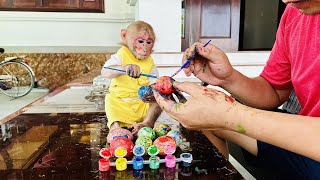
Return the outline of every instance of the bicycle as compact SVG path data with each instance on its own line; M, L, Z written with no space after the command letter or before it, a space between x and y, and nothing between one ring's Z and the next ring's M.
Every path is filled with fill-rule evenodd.
M29 65L25 62L24 63L25 57L21 56L22 57L8 57L4 59L4 60L0 62L0 91L2 92L13 99L25 96L26 95L31 91L34 86L35 82L35 75L33 71ZM0 47L0 54L4 53L4 49Z

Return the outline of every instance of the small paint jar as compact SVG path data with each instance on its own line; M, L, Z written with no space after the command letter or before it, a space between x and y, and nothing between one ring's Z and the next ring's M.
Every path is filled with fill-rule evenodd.
M133 169L137 170L141 170L143 167L143 158L140 156L138 156L134 158L133 161Z
M165 163L166 167L171 168L175 167L176 165L176 157L174 155L170 155L170 154L166 156L165 159Z
M176 150L176 146L170 145L172 144L167 144L164 148L164 153L168 155L165 158L165 163L166 167L171 168L175 167L176 165L176 157L172 154L174 154Z
M133 169L135 170L139 170L143 168L143 163L144 159L142 157L145 153L145 148L141 145L135 145L133 149L133 154L137 157L133 158Z
M99 171L108 171L110 168L110 160L108 159L103 158L99 160Z
M192 165L192 161L193 159L192 154L188 153L183 153L180 155L181 163L182 161L182 166L187 167L191 166Z
M127 169L127 159L122 157L125 157L127 153L126 148L122 147L118 147L115 151L115 156L117 157L116 164L116 168L118 171L122 171Z
M149 159L149 167L152 169L159 169L160 165L160 158L157 156L151 156Z
M122 171L127 169L127 159L125 158L118 158L116 161L116 168L118 171Z

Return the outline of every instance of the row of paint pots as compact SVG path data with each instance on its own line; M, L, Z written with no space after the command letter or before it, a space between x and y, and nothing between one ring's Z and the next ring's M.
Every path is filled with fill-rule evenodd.
M99 160L99 171L108 171L110 168L110 166L115 166L118 171L122 171L126 169L128 164L133 164L133 169L137 170L141 170L145 164L149 164L150 169L159 169L161 163L165 163L166 167L171 168L175 167L177 162L182 162L182 166L187 167L191 166L192 160L192 154L188 153L184 153L180 155L180 158L177 158L173 155L176 149L175 146L166 145L164 149L166 156L164 159L160 159L157 155L158 155L159 151L158 147L153 145L148 148L148 153L150 156L149 160L144 160L142 156L145 154L145 147L138 145L136 145L133 150L133 153L135 156L132 161L128 161L125 157L127 153L126 148L122 147L117 148L114 153L117 158L115 162L110 162L109 158L111 157L111 153L109 149L102 148L99 155L103 158Z

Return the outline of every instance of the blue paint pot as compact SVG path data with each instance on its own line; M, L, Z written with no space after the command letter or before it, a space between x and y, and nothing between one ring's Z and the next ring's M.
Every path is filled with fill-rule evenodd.
M134 158L133 161L133 169L137 170L141 170L143 167L143 163L144 159L142 157L138 156Z

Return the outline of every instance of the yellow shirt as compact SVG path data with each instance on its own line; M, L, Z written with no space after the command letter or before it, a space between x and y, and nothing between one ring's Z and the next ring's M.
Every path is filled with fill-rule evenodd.
M145 86L149 84L149 80L147 77L141 76L138 78L133 78L125 74L119 76L112 79L109 89L110 95L109 93L106 97L105 109L108 120L108 128L115 121L119 121L121 126L128 126L138 122L142 122L150 105L141 101L138 97L138 91L141 86ZM132 64L137 64L140 68L140 72L148 74L155 68L154 62L151 56L145 59L141 60L135 58L135 57L127 47L123 46L117 51L117 55L121 58L121 65Z

